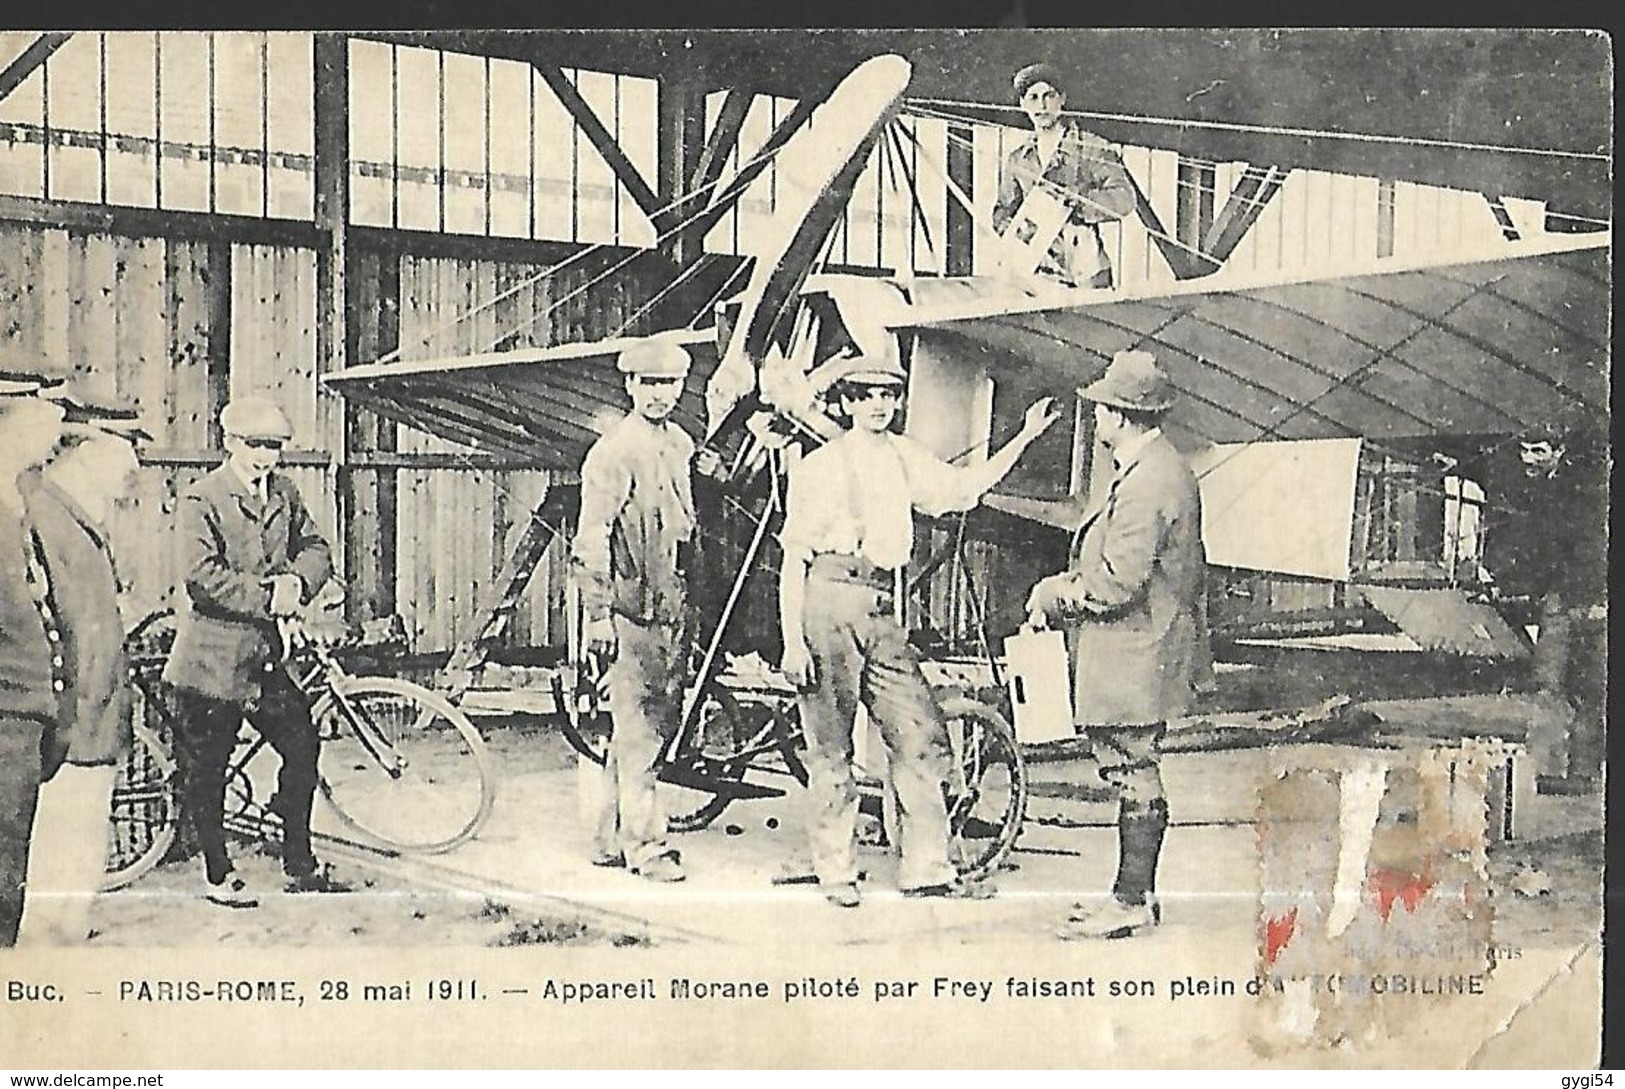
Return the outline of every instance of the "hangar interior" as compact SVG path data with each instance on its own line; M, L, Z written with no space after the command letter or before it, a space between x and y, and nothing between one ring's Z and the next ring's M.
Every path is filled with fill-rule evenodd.
M1445 261L1499 239L1592 229L1607 220L1607 119L1574 38L1454 36L1442 50L1378 33L1350 51L1330 40L1179 32L1107 45L1009 34L651 32L640 34L533 33L12 32L0 44L0 283L10 343L136 402L154 432L138 499L122 515L132 540L162 534L178 492L216 461L218 408L238 391L269 391L289 406L298 434L286 461L334 540L356 618L403 615L413 651L442 656L474 635L503 562L547 489L571 487L573 465L449 443L350 404L320 380L351 364L451 357L713 324L716 303L736 291L777 205L780 164L740 175L859 59L894 49L912 56L916 73L898 138L880 142L855 184L819 265L824 272L927 278L976 274L987 264L976 221L992 204L1000 162L1025 122L1008 104L1007 73L1031 58L1092 62L1074 105L1122 150L1141 191L1137 210L1106 238L1128 290L1291 269L1311 277L1363 259ZM1496 535L1480 481L1441 466L1438 450L1391 442L1361 454L1360 562L1416 565L1471 583ZM1308 631L1360 603L1342 581L1236 570L1219 608L1249 628ZM566 595L561 546L548 548L502 639L507 648L561 647ZM1010 481L1013 492L1048 496L1076 488L1085 434L1050 436ZM1497 49L1550 67L1549 91L1531 101L1492 81L1445 78L1453 62L1491 72ZM168 549L145 549L121 569L138 613L160 606L175 582ZM939 577L913 600L921 626L963 637L968 611L958 582ZM996 386L989 414L995 432L1012 428L1023 380ZM994 544L975 543L972 561L984 583L1010 581ZM1182 73L1177 88L1134 79L1153 54Z

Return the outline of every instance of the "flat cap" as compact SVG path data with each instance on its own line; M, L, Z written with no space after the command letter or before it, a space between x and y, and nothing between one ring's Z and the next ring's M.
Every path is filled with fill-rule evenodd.
M875 384L902 384L907 380L899 355L898 339L893 331L871 315L855 310L841 313L842 319L852 343L851 354L835 371L835 381Z
M1015 75L1012 82L1015 96L1018 102L1034 83L1044 82L1066 95L1068 89L1065 79L1056 67L1047 63L1036 63L1022 68Z
M674 339L668 336L655 336L642 340L621 352L617 362L618 371L628 375L680 378L686 376L691 366L691 361L688 351Z
M286 441L292 438L292 427L282 409L272 400L262 397L244 397L234 399L225 406L220 415L221 428L226 435L244 438L274 438Z
M847 359L836 369L834 381L878 385L900 385L906 382L906 373L896 359L883 356L855 356Z

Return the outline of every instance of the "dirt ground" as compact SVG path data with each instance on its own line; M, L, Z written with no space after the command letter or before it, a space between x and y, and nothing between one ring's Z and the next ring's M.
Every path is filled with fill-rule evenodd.
M101 897L92 912L93 946L146 947L216 944L232 947L321 946L391 947L642 944L649 939L564 912L550 915L477 896L416 886L406 878L340 859L328 859L335 877L353 887L345 893L288 895L281 892L277 860L252 844L235 847L238 869L266 895L257 909L232 910L202 900L198 861L165 864L129 888ZM1528 946L1595 940L1600 927L1603 838L1598 829L1490 845L1488 866L1495 895L1495 940L1503 945ZM518 718L483 721L482 731L504 778L571 768L575 756L552 725ZM1029 819L1043 824L1044 799L1029 812Z
M645 940L572 917L543 916L482 897L415 887L403 879L347 861L327 859L332 877L351 887L349 892L285 894L276 857L257 844L236 843L232 851L237 870L261 895L261 905L252 909L223 908L201 898L201 863L196 859L165 863L130 887L100 897L92 910L92 947L159 947L206 944L240 948L299 946L395 947L642 944ZM573 757L553 731L534 724L504 723L481 728L497 765L507 774L565 766Z

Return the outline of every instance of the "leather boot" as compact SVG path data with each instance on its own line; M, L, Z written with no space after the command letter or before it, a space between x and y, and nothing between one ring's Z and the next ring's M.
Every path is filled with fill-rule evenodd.
M1118 822L1119 842L1119 857L1117 873L1112 892L1116 898L1129 905L1140 905L1154 900L1155 876L1168 822L1168 812L1166 799L1156 798L1142 805L1125 800L1120 802Z

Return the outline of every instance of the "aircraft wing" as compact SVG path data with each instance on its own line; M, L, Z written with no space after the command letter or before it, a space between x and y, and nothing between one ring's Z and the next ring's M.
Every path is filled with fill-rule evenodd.
M576 470L603 428L625 413L628 400L615 362L621 351L644 338L622 337L597 341L450 358L352 366L328 376L323 380L362 408L479 452L541 468ZM704 432L704 385L717 364L715 332L707 330L660 334L682 342L693 358L693 370L674 416L693 436Z
M918 352L981 363L993 377L1016 370L1054 388L1082 386L1098 377L1116 351L1137 347L1153 352L1182 391L1168 428L1185 448L1260 440L1362 437L1378 440L1437 436L1516 434L1548 422L1607 422L1611 308L1609 235L1540 236L1477 260L1430 268L1386 263L1298 281L1204 278L1145 293L1036 288L1034 294L987 278L907 281L908 302L886 324L915 333Z

